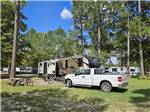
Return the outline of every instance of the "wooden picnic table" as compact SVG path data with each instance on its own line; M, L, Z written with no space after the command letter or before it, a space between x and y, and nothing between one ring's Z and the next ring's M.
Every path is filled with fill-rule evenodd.
M21 78L13 78L10 80L10 84L13 86L20 85L29 85L30 82L33 86L33 80L32 82L31 77L23 77Z
M10 82L9 82L12 86L21 85L22 81L23 81L22 78L14 78L10 79Z

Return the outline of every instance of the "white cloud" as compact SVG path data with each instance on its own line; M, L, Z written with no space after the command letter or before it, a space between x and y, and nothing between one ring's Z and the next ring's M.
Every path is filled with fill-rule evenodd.
M72 18L72 15L70 11L65 8L64 8L61 13L60 15L63 19Z
M71 0L70 3L72 5L73 5L73 1Z

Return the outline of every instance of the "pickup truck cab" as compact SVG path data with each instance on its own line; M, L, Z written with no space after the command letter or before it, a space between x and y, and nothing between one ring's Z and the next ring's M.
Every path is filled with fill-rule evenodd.
M111 91L113 87L126 87L128 84L127 76L125 74L113 73L106 73L102 70L104 69L98 68L88 68L84 69L81 69L77 70L74 74L70 74L65 76L65 85L66 87L77 86L90 86L88 87L94 86L98 86L100 87L102 91L106 92L110 92Z

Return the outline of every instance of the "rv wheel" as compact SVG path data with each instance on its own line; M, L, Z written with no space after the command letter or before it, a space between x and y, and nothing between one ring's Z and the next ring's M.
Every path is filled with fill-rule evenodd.
M72 86L72 82L69 78L66 82L66 87L70 88Z

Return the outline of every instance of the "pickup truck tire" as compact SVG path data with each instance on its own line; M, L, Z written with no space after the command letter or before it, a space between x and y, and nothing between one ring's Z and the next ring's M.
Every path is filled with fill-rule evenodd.
M67 79L66 82L66 87L71 88L72 86L72 81L69 79Z
M101 90L104 92L110 92L112 89L112 85L110 83L105 81L106 82L102 82L100 86Z

